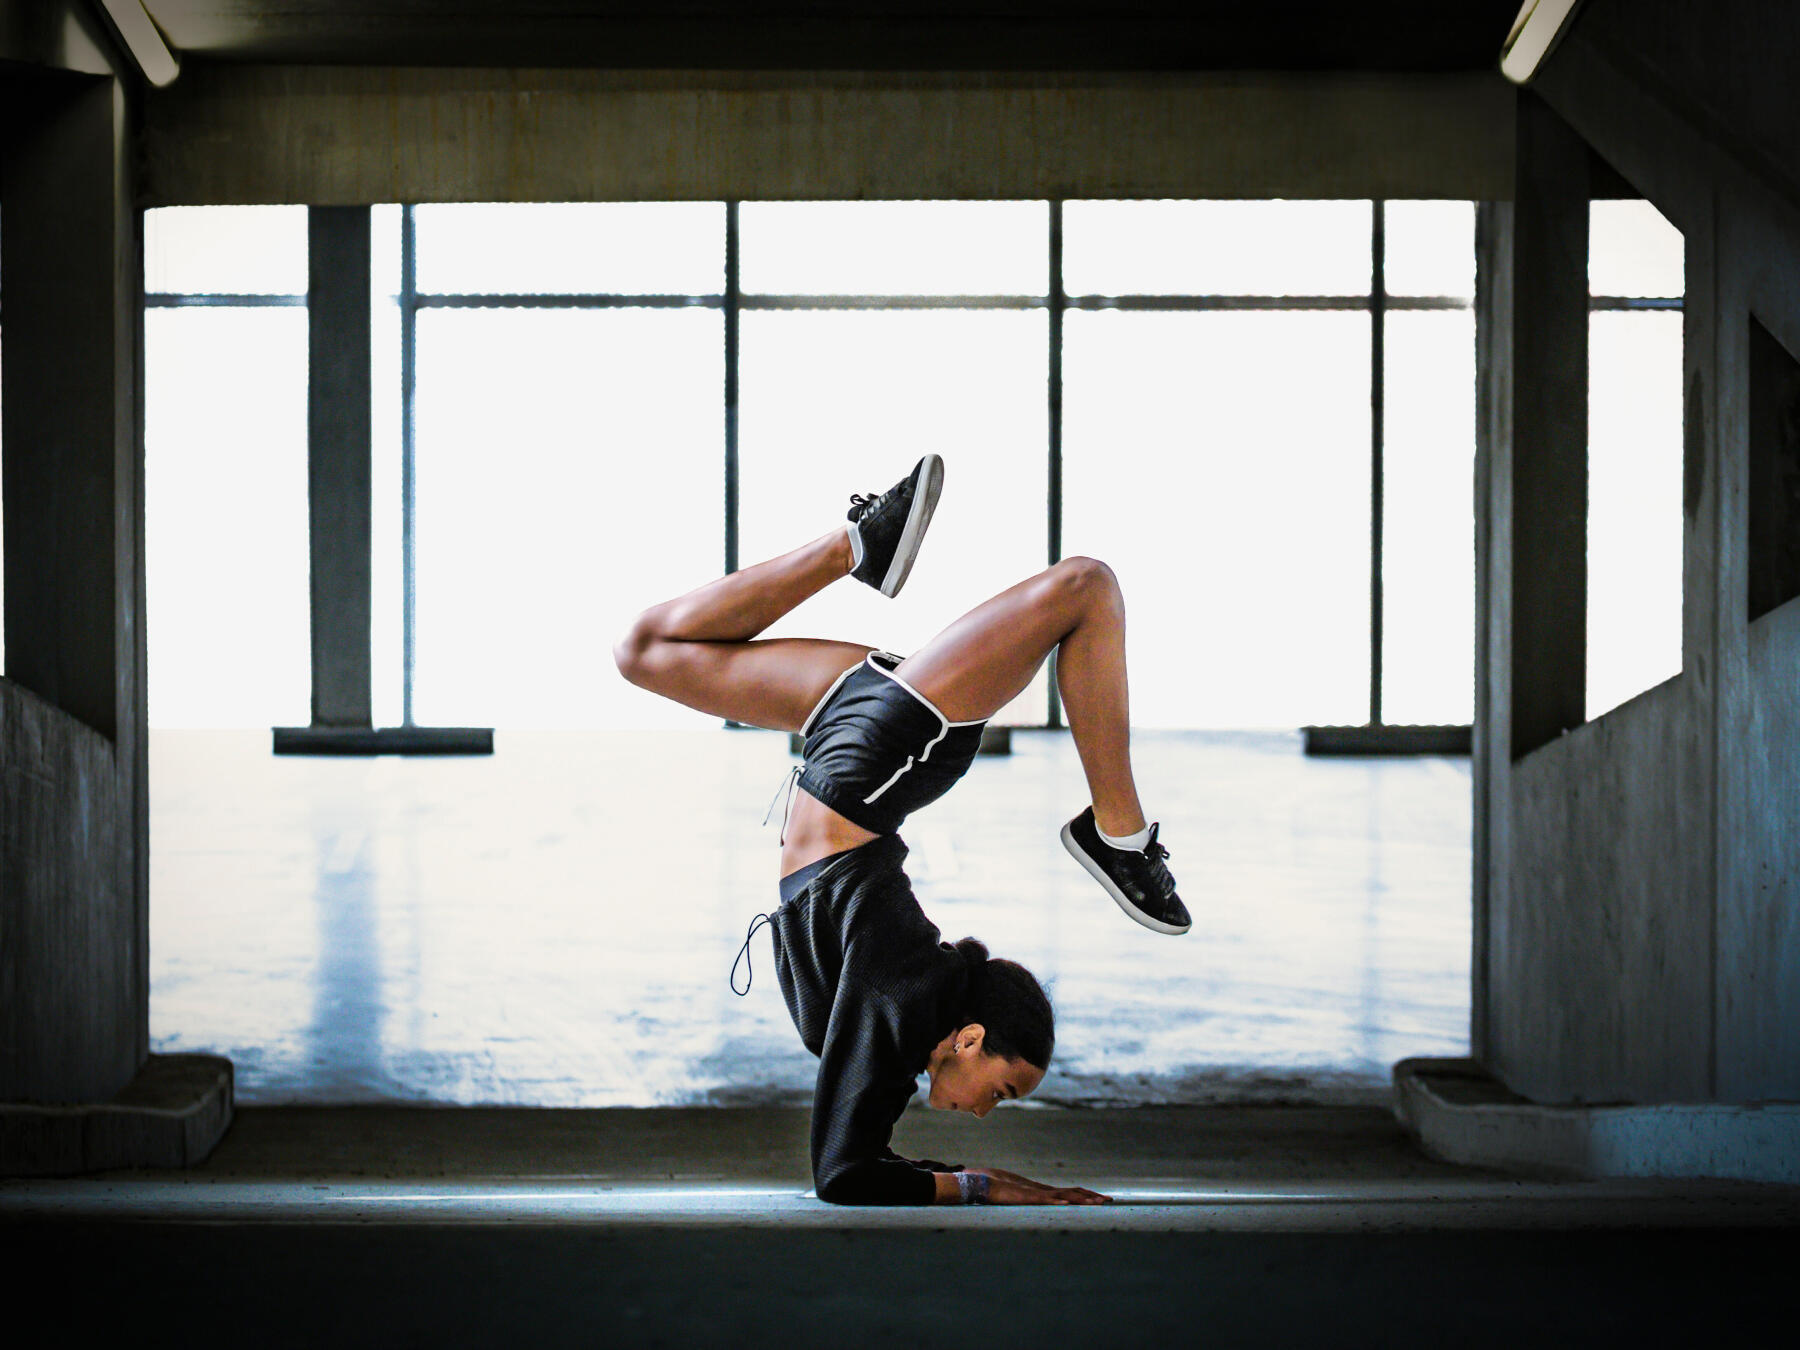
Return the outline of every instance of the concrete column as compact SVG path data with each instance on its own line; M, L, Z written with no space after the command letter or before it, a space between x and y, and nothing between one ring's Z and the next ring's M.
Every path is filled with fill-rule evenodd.
M148 1054L148 780L145 684L141 346L141 217L133 188L134 144L131 95L117 77L29 65L22 59L0 68L0 205L5 233L0 272L6 307L3 454L6 677L0 679L0 1177L192 1163L210 1151L232 1118L232 1067L223 1058ZM104 69L110 59L87 8L68 11L57 29L90 42L83 55Z
M314 207L309 209L309 422L308 429L311 592L312 720L314 726L371 728L371 406L370 213L367 207Z
M1511 394L1512 405L1511 752L1518 758L1585 721L1587 561L1587 396L1589 148L1542 100L1527 91L1519 96L1513 222Z
M1471 1053L1484 1062L1492 1053L1490 1026L1492 915L1499 910L1510 858L1507 801L1510 761L1511 526L1513 203L1487 202L1478 205L1476 239L1477 267L1475 300L1477 371L1475 499L1476 647L1474 717L1472 731L1472 854Z
M5 298L4 443L6 677L0 687L0 1101L72 1102L108 1097L128 1082L147 1053L147 770L145 762L141 554L141 449L137 430L140 251L129 184L130 138L126 94L112 79L47 71L14 71L5 78L0 187L5 232L0 277Z

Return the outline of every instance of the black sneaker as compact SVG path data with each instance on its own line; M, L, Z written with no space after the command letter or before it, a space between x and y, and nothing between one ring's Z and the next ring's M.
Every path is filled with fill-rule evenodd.
M850 522L849 533L855 562L852 575L890 597L895 596L906 582L942 488L944 470L942 457L933 453L924 455L910 475L876 498L854 494L847 518Z
M1098 881L1126 914L1147 928L1169 936L1187 933L1192 919L1177 894L1174 880L1163 861L1169 853L1157 840L1159 824L1151 825L1149 842L1142 851L1117 849L1100 838L1091 806L1061 828L1061 840L1069 852Z

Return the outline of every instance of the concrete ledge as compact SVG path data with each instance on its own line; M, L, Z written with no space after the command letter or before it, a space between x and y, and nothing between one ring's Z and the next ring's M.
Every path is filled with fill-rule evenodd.
M423 726L371 728L310 726L273 728L273 754L281 755L344 756L400 755L492 755L494 731L490 728Z
M230 1126L233 1115L233 1067L228 1059L204 1055L150 1056L129 1085L109 1102L63 1105L0 1102L0 1176L51 1176L129 1168L186 1168L204 1161Z
M1800 1184L1800 1103L1553 1106L1533 1103L1513 1093L1470 1059L1408 1059L1394 1067L1394 1106L1396 1118L1430 1156L1447 1162L1507 1170L1584 1177L1710 1178Z
M1310 756L1357 756L1380 755L1403 756L1437 755L1442 756L1470 756L1472 744L1472 727L1468 725L1379 724L1358 726L1307 726L1303 728L1304 752Z

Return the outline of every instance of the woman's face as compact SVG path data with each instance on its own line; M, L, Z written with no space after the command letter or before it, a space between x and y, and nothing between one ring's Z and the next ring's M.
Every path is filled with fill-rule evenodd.
M1040 1083L1045 1073L1025 1060L991 1054L984 1048L985 1030L980 1024L970 1024L950 1034L927 1062L932 1085L928 1101L933 1108L968 1112L983 1118L1000 1102L1029 1095Z

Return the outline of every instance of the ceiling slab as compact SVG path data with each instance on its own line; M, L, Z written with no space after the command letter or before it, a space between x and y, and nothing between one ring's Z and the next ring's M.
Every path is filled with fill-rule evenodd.
M676 69L1037 70L1349 70L1443 72L1494 68L1517 0L1391 0L1374 7L1333 0L1148 0L1108 5L1089 0L989 0L985 3L898 4L893 0L545 0L449 0L147 0L148 11L179 53L218 60L286 64Z

